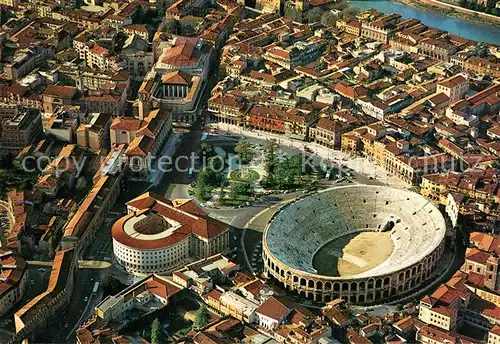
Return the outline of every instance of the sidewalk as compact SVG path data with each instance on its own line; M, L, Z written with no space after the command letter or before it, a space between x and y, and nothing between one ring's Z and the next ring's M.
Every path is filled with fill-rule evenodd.
M313 153L326 160L333 161L346 166L358 173L371 177L380 182L391 186L403 188L410 188L412 186L394 176L389 174L386 170L365 158L359 157L353 157L339 150L332 150L312 142L307 142L291 139L283 135L264 132L246 130L240 127L232 125L217 123L212 123L207 126L224 132L264 140L276 139L280 145L281 144L299 149L304 151L306 146L313 151Z

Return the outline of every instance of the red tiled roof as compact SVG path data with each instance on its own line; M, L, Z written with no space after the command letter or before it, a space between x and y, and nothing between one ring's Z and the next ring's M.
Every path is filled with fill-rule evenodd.
M47 86L43 93L44 95L53 96L61 98L65 98L70 99L76 94L77 90L75 87L67 86L54 85L50 85L48 86Z
M491 332L498 336L500 336L500 325L496 325L489 331Z
M143 124L141 120L134 118L125 118L121 117L123 118L115 118L112 123L110 128L113 129L123 130L130 131L134 131L138 130L141 126Z
M107 49L96 44L90 49L90 52L96 55L103 55L108 53L108 49Z
M173 295L181 291L181 289L177 287L173 284L167 281L160 279L153 275L150 279L145 282L147 290L156 295L164 299L167 299Z
M495 253L500 256L500 235L493 235L485 233L479 232L473 232L470 236L470 241L477 247L481 250L488 252Z
M212 289L211 291L203 295L204 299L209 298L216 300L219 300L222 295L222 294L219 290L215 289Z
M272 296L272 297L268 298L265 302L256 309L256 313L260 314L275 320L278 321L282 320L285 317L291 312L291 309L287 307L276 298Z
M467 82L467 78L466 80L462 75L457 75L444 80L443 80L438 83L439 86L441 86L449 88L453 88L466 82Z
M452 317L457 311L457 309L456 308L440 306L432 309L433 311L445 316L450 317Z
M163 198L150 194L149 197L145 197L138 200L133 200L126 205L141 209L136 213L131 213L123 217L116 221L112 228L112 235L115 240L126 246L141 249L154 249L161 248L176 244L191 235L199 236L205 239L210 239L228 230L228 225L200 213L200 211L193 209L193 206L188 206L183 209L175 207L172 202L168 200L165 202ZM146 240L133 237L127 234L124 229L125 223L132 218L143 214L148 215L153 214L157 214L163 217L168 218L180 223L180 227L174 230L170 235L154 240Z
M164 84L179 85L189 85L191 78L188 74L179 70L178 70L171 72L167 73L162 76L162 81Z
M477 263L486 264L490 256L491 255L487 253L479 250L480 249L474 248L468 248L466 251L466 260L470 260L475 262Z
M193 66L197 64L200 53L199 49L196 48L196 44L193 40L189 40L185 42L168 49L162 60L162 62L166 64L180 67L183 66Z

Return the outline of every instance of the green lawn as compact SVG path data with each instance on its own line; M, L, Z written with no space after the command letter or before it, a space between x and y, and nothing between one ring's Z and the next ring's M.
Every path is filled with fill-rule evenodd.
M230 174L230 179L237 181L247 182L251 182L256 181L259 179L260 175L257 171L250 169L239 169L241 170L232 171Z
M194 193L197 199L201 200L201 201L205 202L212 198L212 190L216 188L216 186L208 185L207 186L201 187L195 187L194 189Z
M219 202L221 205L228 206L235 206L239 205L244 202L248 201L250 198L250 196L246 195L236 195L238 196L234 197L225 198Z

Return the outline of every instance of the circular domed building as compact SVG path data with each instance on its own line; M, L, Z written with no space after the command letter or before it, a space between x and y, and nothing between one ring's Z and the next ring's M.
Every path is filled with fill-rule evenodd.
M402 294L410 293L435 275L437 263L445 250L446 225L443 216L437 208L423 197L413 192L384 186L350 185L327 190L295 201L282 207L274 216L265 230L263 242L264 271L268 277L276 280L287 290L296 292L318 302L326 302L340 297L353 304L381 303Z
M229 226L208 216L205 212L190 200L170 200L152 193L146 193L126 203L128 214L117 220L112 227L113 250L116 261L127 271L138 274L163 273L169 273L197 259L206 258L219 253L225 253L229 251Z

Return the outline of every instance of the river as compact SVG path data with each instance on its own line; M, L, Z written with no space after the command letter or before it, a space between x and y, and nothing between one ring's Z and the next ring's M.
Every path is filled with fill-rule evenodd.
M372 8L384 13L397 13L401 15L405 18L414 18L419 20L424 24L428 26L447 31L453 34L476 41L484 41L500 45L500 28L492 25L477 23L436 13L426 11L392 0L353 0L349 2L351 6L360 8L362 10Z

